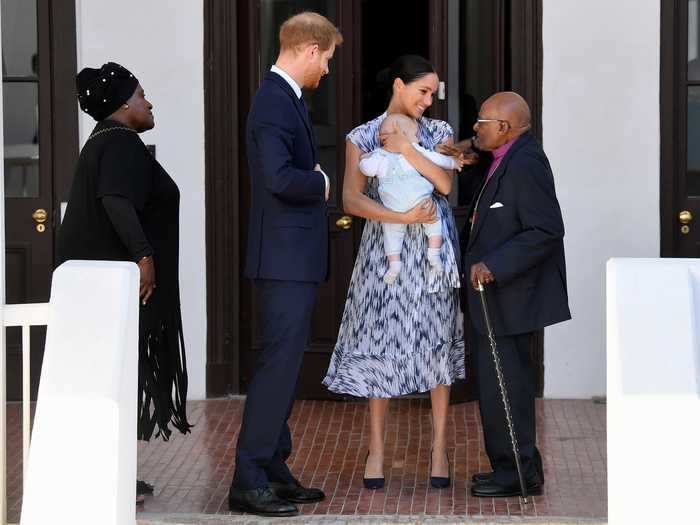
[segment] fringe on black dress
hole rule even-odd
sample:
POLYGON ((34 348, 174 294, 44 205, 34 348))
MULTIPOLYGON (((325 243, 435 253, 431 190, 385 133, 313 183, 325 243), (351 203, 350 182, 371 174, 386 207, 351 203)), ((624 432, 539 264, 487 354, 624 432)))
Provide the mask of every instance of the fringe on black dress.
POLYGON ((138 383, 139 387, 138 400, 138 439, 148 441, 154 435, 168 441, 172 431, 169 427, 170 423, 183 434, 189 433, 192 426, 187 420, 186 403, 188 385, 185 349, 180 308, 179 306, 168 308, 168 316, 154 314, 161 309, 142 308, 140 318, 138 383))

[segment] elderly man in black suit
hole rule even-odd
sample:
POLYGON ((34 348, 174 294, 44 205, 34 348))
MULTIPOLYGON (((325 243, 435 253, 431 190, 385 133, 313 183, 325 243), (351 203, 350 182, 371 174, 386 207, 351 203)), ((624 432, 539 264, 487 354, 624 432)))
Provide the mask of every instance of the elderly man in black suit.
POLYGON ((571 318, 568 303, 563 239, 564 229, 560 207, 555 192, 553 175, 546 155, 530 131, 530 110, 525 100, 514 92, 493 94, 482 106, 475 127, 474 145, 478 150, 492 152, 493 158, 482 187, 472 204, 468 240, 464 256, 464 270, 471 282, 466 291, 470 314, 470 341, 477 382, 486 451, 493 471, 475 474, 472 479, 472 495, 485 497, 519 495, 518 479, 493 361, 476 287, 479 280, 485 284, 491 319, 506 381, 520 454, 529 494, 541 494, 544 481, 540 455, 536 445, 535 416, 535 371, 530 355, 530 343, 533 332, 571 318))

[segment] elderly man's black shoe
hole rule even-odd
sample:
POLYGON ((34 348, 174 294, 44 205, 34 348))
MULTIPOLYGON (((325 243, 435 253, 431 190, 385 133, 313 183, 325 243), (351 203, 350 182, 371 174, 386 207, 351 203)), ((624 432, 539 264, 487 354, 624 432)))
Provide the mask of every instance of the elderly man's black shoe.
MULTIPOLYGON (((506 485, 502 485, 496 482, 492 478, 486 481, 472 484, 471 489, 472 495, 478 497, 512 497, 521 495, 519 483, 517 482, 513 484, 506 485)), ((537 496, 542 494, 542 485, 536 481, 527 482, 527 490, 528 496, 537 496)))
POLYGON ((269 487, 278 497, 291 502, 301 504, 313 503, 322 501, 325 497, 325 495, 320 489, 310 488, 306 488, 298 483, 282 484, 284 483, 269 482, 269 487))
POLYGON ((268 488, 261 488, 250 490, 239 490, 231 487, 228 498, 229 510, 233 511, 244 512, 267 517, 279 517, 294 516, 299 514, 298 508, 292 503, 278 497, 273 491, 268 488))
POLYGON ((475 473, 472 477, 471 479, 472 483, 482 483, 490 481, 494 473, 492 472, 482 472, 480 473, 475 473))
MULTIPOLYGON (((472 483, 484 483, 490 481, 494 474, 493 470, 490 472, 483 472, 474 474, 471 479, 472 483)), ((543 475, 539 475, 542 480, 539 484, 544 485, 543 475)))

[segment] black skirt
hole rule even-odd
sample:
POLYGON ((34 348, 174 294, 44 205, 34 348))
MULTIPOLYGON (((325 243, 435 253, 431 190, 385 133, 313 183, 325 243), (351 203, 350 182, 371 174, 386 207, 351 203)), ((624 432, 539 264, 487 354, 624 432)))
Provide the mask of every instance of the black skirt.
POLYGON ((140 305, 139 328, 139 367, 138 438, 147 441, 155 434, 167 440, 171 434, 170 424, 184 434, 190 431, 186 413, 187 373, 179 294, 178 272, 179 242, 179 191, 176 184, 146 148, 137 133, 114 121, 106 120, 98 123, 80 154, 64 219, 59 229, 57 241, 57 263, 72 259, 132 261, 133 257, 120 239, 101 202, 103 196, 116 196, 128 199, 134 207, 145 235, 152 249, 157 285, 147 305, 140 305))

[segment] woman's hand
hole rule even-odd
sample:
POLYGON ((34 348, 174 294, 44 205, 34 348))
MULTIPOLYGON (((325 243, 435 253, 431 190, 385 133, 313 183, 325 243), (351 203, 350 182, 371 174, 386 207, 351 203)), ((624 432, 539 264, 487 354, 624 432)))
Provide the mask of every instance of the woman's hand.
POLYGON ((389 133, 384 133, 379 135, 380 141, 384 149, 390 152, 403 154, 407 149, 412 147, 411 143, 401 130, 397 123, 394 123, 393 132, 389 133))
POLYGON ((156 287, 155 280, 155 268, 152 256, 147 256, 138 261, 137 265, 138 265, 140 273, 140 289, 139 294, 143 305, 147 303, 156 287))
POLYGON ((437 221, 437 207, 435 201, 431 198, 426 198, 411 209, 406 212, 404 212, 405 224, 412 224, 433 223, 437 221))

